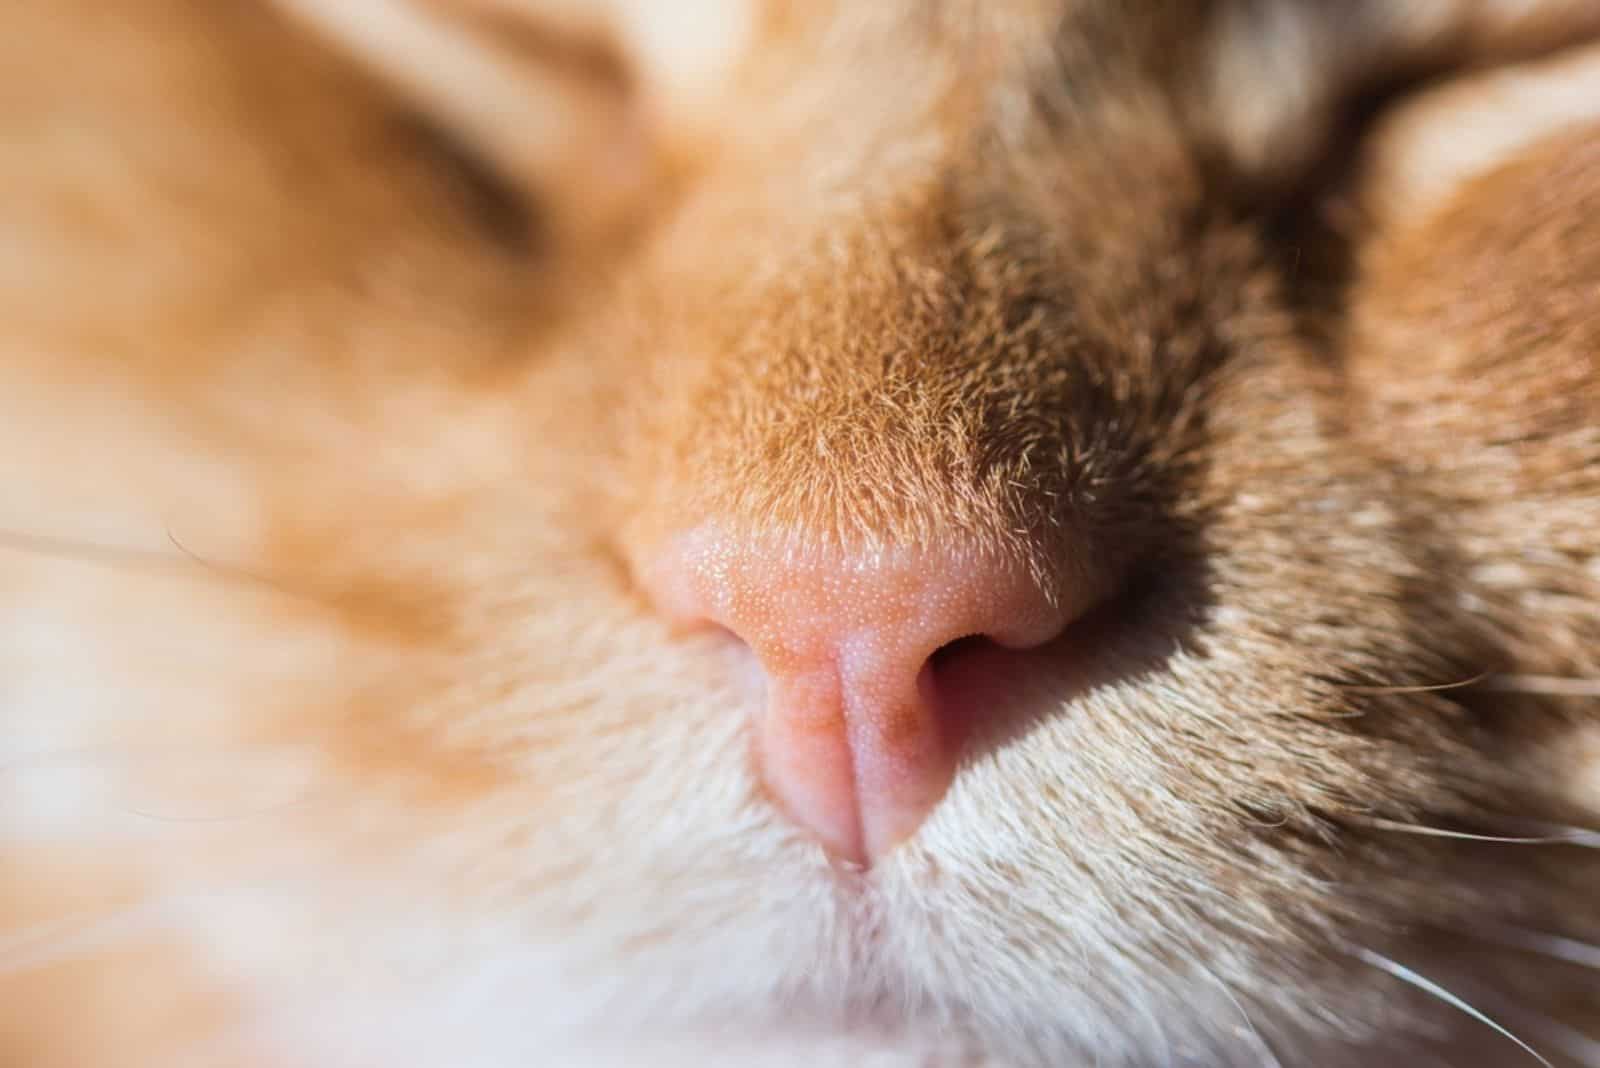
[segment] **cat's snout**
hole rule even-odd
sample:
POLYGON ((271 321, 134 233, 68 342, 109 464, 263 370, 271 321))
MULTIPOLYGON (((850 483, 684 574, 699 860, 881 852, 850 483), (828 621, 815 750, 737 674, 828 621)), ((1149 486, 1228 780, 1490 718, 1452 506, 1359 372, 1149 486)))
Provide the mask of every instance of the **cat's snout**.
POLYGON ((738 537, 709 523, 670 542, 641 573, 661 608, 675 619, 721 625, 751 647, 767 678, 766 703, 755 724, 755 757, 760 777, 781 808, 837 857, 865 864, 914 833, 947 791, 965 738, 1029 661, 1008 651, 1040 646, 1060 633, 1068 618, 1057 597, 1019 561, 952 549, 903 551, 826 548, 738 537), (934 656, 964 638, 962 652, 979 643, 983 655, 934 656), (959 682, 948 685, 941 669, 947 659, 960 660, 959 682))

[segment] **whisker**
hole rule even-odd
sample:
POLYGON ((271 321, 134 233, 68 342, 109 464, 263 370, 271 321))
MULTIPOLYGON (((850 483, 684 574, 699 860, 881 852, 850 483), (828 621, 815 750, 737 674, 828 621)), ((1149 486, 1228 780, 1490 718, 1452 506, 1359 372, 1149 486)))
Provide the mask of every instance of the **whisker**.
POLYGON ((109 565, 168 569, 172 568, 187 569, 197 561, 192 557, 181 558, 153 549, 111 545, 58 536, 37 534, 0 528, 0 546, 18 552, 49 556, 75 562, 91 562, 109 565))
POLYGON ((1250 1039, 1262 1064, 1268 1068, 1283 1068, 1283 1064, 1259 1030, 1242 1004, 1226 983, 1212 971, 1201 966, 1200 970, 1216 984, 1238 1013, 1244 1024, 1243 1034, 1250 1039))
POLYGON ((1494 673, 1490 670, 1485 670, 1469 678, 1457 681, 1437 684, 1384 686, 1350 685, 1342 685, 1338 688, 1343 692, 1367 695, 1387 695, 1438 692, 1471 687, 1482 682, 1494 673))
POLYGON ((256 585, 287 595, 296 596, 305 596, 286 587, 280 582, 235 564, 225 565, 201 556, 179 540, 171 528, 167 527, 164 531, 168 541, 176 550, 199 567, 225 578, 256 585))
POLYGON ((1563 1055, 1583 1068, 1600 1068, 1600 1042, 1577 1030, 1559 1021, 1544 1015, 1537 1015, 1513 1008, 1510 1013, 1515 1016, 1527 1027, 1540 1033, 1541 1039, 1546 1045, 1559 1047, 1563 1055))
POLYGON ((1524 1032, 1536 1035, 1545 1049, 1556 1048, 1565 1057, 1583 1068, 1600 1068, 1600 1041, 1550 1015, 1532 1009, 1507 996, 1505 992, 1482 984, 1468 981, 1475 997, 1495 1002, 1503 1018, 1515 1021, 1524 1032))
POLYGON ((1494 691, 1541 695, 1600 699, 1600 679, 1537 675, 1521 675, 1510 674, 1490 676, 1481 688, 1494 691))
POLYGON ((1574 939, 1520 927, 1484 925, 1469 932, 1472 936, 1514 949, 1524 950, 1580 966, 1600 971, 1600 946, 1574 939))
POLYGON ((1489 691, 1582 698, 1600 698, 1600 679, 1530 674, 1499 673, 1492 670, 1485 670, 1468 678, 1447 683, 1385 686, 1363 685, 1342 685, 1338 687, 1342 692, 1366 695, 1388 695, 1439 692, 1471 688, 1489 691))
POLYGON ((1359 823, 1379 829, 1422 836, 1491 843, 1529 845, 1572 845, 1584 848, 1600 848, 1600 833, 1579 828, 1556 828, 1545 834, 1526 836, 1502 836, 1458 831, 1422 825, 1408 824, 1375 817, 1358 819, 1359 823))
POLYGON ((1402 964, 1364 947, 1352 947, 1354 955, 1362 961, 1435 998, 1490 1028, 1512 1042, 1545 1068, 1556 1068, 1553 1064, 1530 1045, 1506 1027, 1440 985, 1402 964))
POLYGON ((139 570, 153 573, 168 572, 188 578, 207 577, 297 597, 306 596, 276 581, 238 566, 221 564, 203 558, 178 541, 169 528, 166 532, 167 540, 179 551, 177 555, 153 549, 113 545, 66 537, 0 528, 0 549, 49 557, 65 561, 139 570))
POLYGON ((1552 1019, 1544 1018, 1537 1022, 1547 1042, 1558 1045, 1566 1057, 1575 1062, 1582 1068, 1600 1068, 1600 1042, 1579 1031, 1552 1019))

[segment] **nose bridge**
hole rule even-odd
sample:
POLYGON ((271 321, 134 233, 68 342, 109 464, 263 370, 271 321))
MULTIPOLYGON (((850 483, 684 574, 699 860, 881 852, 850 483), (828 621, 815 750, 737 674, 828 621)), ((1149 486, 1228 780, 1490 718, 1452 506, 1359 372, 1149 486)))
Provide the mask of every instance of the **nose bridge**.
POLYGON ((993 337, 981 332, 987 297, 949 263, 949 253, 928 240, 890 231, 839 239, 842 247, 814 256, 799 253, 780 279, 726 303, 710 341, 693 340, 693 354, 680 366, 665 367, 663 389, 671 401, 638 452, 671 486, 670 501, 691 512, 780 525, 809 537, 895 546, 924 541, 934 528, 997 531, 1016 524, 1003 512, 1009 502, 982 482, 986 472, 1008 462, 1007 430, 992 417, 999 400, 993 337))

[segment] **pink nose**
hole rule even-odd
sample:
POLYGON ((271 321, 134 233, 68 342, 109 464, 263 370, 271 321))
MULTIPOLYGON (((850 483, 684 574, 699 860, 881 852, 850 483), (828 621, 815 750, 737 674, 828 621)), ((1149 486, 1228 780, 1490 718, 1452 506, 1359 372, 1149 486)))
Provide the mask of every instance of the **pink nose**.
POLYGON ((767 705, 756 725, 756 762, 767 787, 790 817, 839 857, 862 862, 881 855, 916 831, 949 787, 962 741, 1017 663, 1000 648, 1024 649, 1048 642, 1067 622, 1062 607, 1021 563, 951 552, 860 553, 792 549, 728 536, 708 526, 677 539, 643 574, 660 607, 676 619, 720 624, 751 647, 767 677, 767 705), (953 642, 978 635, 989 641, 957 676, 945 677, 932 654, 953 642))

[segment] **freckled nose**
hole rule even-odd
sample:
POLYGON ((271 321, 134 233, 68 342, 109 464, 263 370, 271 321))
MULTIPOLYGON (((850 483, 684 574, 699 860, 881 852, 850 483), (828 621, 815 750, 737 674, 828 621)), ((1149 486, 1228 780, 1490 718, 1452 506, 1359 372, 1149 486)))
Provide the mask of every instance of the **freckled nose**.
POLYGON ((1059 602, 1022 562, 965 551, 866 552, 803 550, 730 537, 710 524, 674 538, 640 572, 660 608, 674 619, 719 624, 751 647, 767 678, 767 701, 755 727, 755 754, 760 776, 783 811, 835 855, 862 864, 882 855, 915 832, 948 790, 965 736, 988 710, 986 698, 1010 678, 974 679, 969 669, 958 686, 945 683, 934 653, 964 638, 982 638, 994 654, 970 661, 979 673, 1010 675, 1023 662, 999 649, 1027 649, 1049 642, 1068 622, 1059 602))

